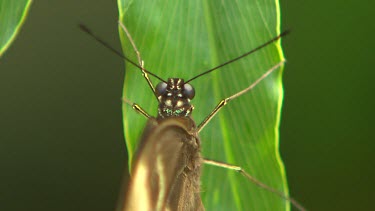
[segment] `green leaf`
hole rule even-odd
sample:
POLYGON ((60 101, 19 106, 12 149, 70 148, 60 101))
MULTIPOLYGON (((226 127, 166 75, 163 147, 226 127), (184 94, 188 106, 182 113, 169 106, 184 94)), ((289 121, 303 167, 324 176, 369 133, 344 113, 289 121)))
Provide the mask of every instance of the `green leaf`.
MULTIPOLYGON (((238 56, 264 43, 280 33, 279 2, 271 0, 256 1, 252 0, 222 1, 193 0, 184 1, 146 0, 142 1, 118 0, 120 21, 126 25, 145 63, 145 68, 163 78, 176 77, 187 79, 238 56)), ((217 114, 200 133, 203 157, 240 166, 253 176, 268 185, 286 194, 288 191, 283 163, 280 158, 278 146, 280 113, 283 93, 281 81, 282 70, 278 70, 264 80, 250 92, 232 101, 217 114)), ((195 87, 196 97, 192 101, 195 107, 193 117, 199 124, 221 100, 247 87, 273 66, 283 59, 280 42, 276 42, 251 55, 200 78, 190 83, 195 87)), ((201 193, 206 210, 289 210, 289 203, 275 194, 254 185, 238 173, 225 169, 204 165, 203 169, 201 193)), ((124 98, 137 103, 149 113, 156 116, 157 102, 139 70, 126 62, 126 73, 124 89, 124 98)), ((123 106, 125 136, 130 160, 146 122, 146 118, 136 113, 128 104, 123 106)), ((122 44, 125 55, 137 63, 137 58, 124 32, 119 27, 122 44)), ((154 85, 158 83, 157 79, 152 78, 154 85)))
POLYGON ((11 43, 15 38, 21 27, 26 17, 27 13, 32 1, 30 0, 0 0, 0 52, 0 56, 8 49, 11 43))

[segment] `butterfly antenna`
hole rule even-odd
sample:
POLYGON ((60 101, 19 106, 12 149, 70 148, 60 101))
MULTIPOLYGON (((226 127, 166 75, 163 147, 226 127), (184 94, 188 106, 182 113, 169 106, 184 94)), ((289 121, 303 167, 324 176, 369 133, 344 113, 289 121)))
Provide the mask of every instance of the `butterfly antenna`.
POLYGON ((149 71, 142 67, 138 65, 134 62, 115 49, 106 42, 92 32, 87 26, 83 24, 79 24, 79 28, 83 31, 89 35, 104 46, 112 52, 120 57, 133 65, 138 68, 139 68, 148 74, 153 76, 161 81, 165 82, 166 84, 166 81, 149 71))
POLYGON ((208 70, 186 81, 185 83, 191 82, 191 81, 196 79, 211 72, 220 68, 236 61, 253 53, 263 48, 285 36, 290 33, 290 30, 286 30, 277 36, 273 38, 265 43, 253 49, 248 52, 244 53, 244 54, 237 57, 226 62, 208 70))

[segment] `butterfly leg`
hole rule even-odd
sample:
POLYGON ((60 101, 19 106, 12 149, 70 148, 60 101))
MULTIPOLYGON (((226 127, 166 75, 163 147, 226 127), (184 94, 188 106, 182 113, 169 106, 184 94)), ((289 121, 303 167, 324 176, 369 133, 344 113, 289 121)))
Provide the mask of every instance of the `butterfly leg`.
POLYGON ((260 82, 278 68, 285 63, 285 59, 274 66, 265 73, 248 87, 236 93, 231 96, 224 99, 219 102, 219 103, 207 117, 201 122, 197 128, 196 133, 199 133, 203 128, 219 111, 222 108, 230 101, 244 94, 254 88, 260 82))
POLYGON ((243 175, 246 178, 257 186, 269 191, 292 203, 294 207, 301 211, 306 211, 306 209, 298 202, 294 199, 275 189, 263 183, 246 172, 242 167, 233 165, 204 158, 202 162, 208 165, 209 165, 223 168, 236 171, 243 175))
MULTIPOLYGON (((129 32, 125 26, 121 21, 118 21, 118 22, 120 26, 123 30, 128 38, 128 39, 132 46, 135 53, 136 53, 138 62, 141 67, 144 68, 144 62, 141 57, 140 53, 136 46, 134 41, 129 32)), ((142 69, 141 69, 143 77, 144 77, 148 84, 151 89, 152 89, 153 93, 155 93, 155 88, 150 79, 147 73, 142 69)))
POLYGON ((123 102, 131 106, 132 106, 133 109, 137 112, 141 114, 147 118, 148 119, 152 118, 152 116, 147 113, 142 107, 137 104, 130 101, 124 98, 123 99, 122 98, 123 102))

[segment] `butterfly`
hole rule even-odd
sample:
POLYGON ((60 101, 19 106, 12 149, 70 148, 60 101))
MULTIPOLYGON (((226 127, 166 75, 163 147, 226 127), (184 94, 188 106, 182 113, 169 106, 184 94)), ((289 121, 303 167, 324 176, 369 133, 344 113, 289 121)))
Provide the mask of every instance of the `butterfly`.
POLYGON ((191 116, 194 108, 190 101, 195 97, 195 90, 189 82, 201 76, 211 72, 223 66, 236 61, 272 43, 286 35, 288 31, 284 32, 256 48, 242 55, 198 75, 186 81, 181 78, 171 78, 164 80, 143 67, 143 62, 137 49, 125 26, 120 22, 121 27, 123 28, 137 53, 139 65, 122 55, 96 36, 82 24, 81 29, 88 33, 101 43, 133 65, 139 68, 152 90, 158 101, 158 116, 154 118, 137 104, 124 98, 124 102, 132 106, 134 110, 145 116, 148 120, 137 148, 133 161, 130 181, 124 198, 120 199, 118 210, 154 210, 158 211, 171 210, 205 210, 200 195, 200 178, 201 168, 204 163, 238 171, 248 179, 257 185, 272 192, 289 201, 300 210, 305 210, 300 204, 293 199, 253 178, 240 167, 202 158, 201 153, 201 143, 198 134, 215 115, 223 107, 230 101, 249 91, 270 74, 283 65, 285 61, 279 62, 267 71, 248 87, 221 101, 205 119, 197 126, 191 116), (155 88, 148 75, 154 76, 161 81, 155 88))

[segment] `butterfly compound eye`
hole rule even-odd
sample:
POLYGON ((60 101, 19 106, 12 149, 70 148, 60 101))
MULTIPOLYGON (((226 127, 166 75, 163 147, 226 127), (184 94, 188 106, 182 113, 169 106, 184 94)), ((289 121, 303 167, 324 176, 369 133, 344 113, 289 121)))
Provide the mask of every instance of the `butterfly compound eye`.
POLYGON ((192 86, 189 84, 184 84, 184 88, 183 93, 187 98, 192 99, 193 99, 195 95, 195 91, 193 87, 194 86, 192 86))
POLYGON ((155 91, 157 96, 161 96, 161 95, 165 94, 165 93, 167 89, 167 84, 165 82, 161 82, 155 87, 155 91))

